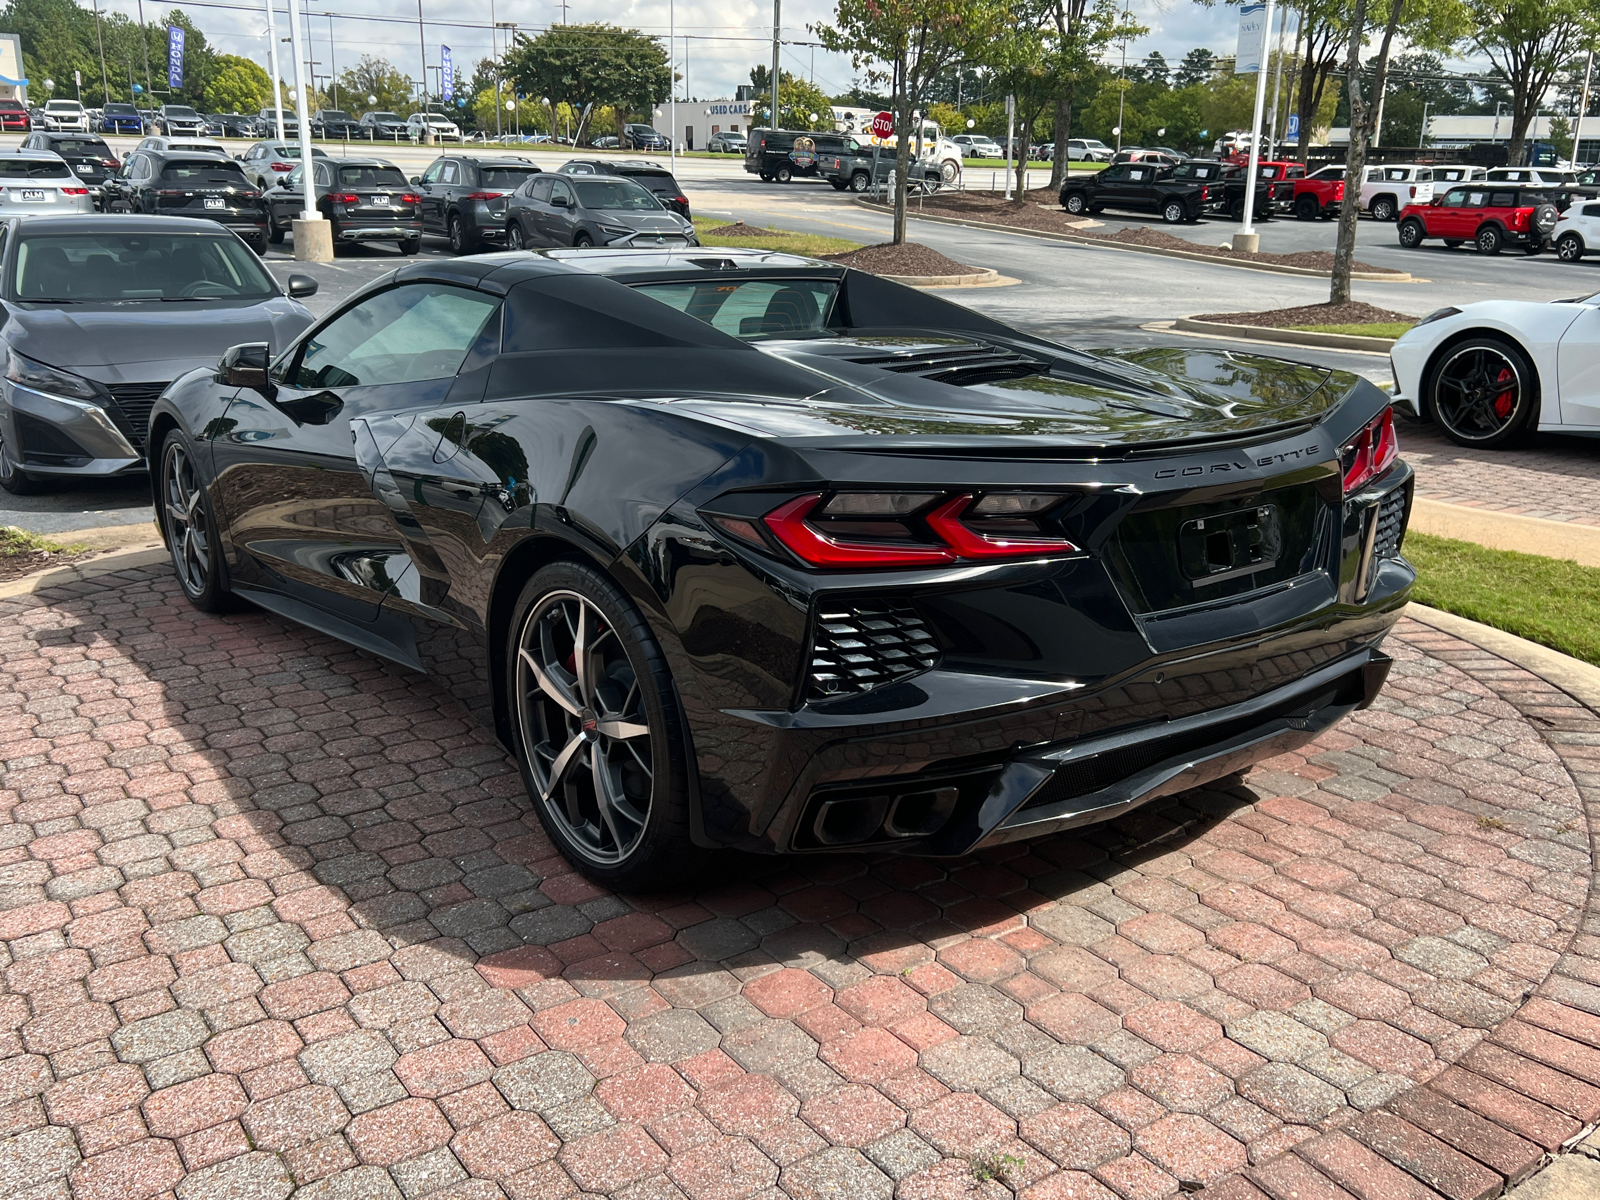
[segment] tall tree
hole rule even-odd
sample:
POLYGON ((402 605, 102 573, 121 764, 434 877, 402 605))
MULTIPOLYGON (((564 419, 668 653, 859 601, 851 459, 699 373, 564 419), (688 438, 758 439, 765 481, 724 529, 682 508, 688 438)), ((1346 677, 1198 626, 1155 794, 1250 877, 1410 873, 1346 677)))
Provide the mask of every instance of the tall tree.
POLYGON ((1148 30, 1136 23, 1116 0, 1053 0, 1048 10, 1055 40, 1054 54, 1059 61, 1056 73, 1060 83, 1055 95, 1054 136, 1057 152, 1053 156, 1050 186, 1057 189, 1065 177, 1069 155, 1064 151, 1072 132, 1074 104, 1083 85, 1100 74, 1099 61, 1113 42, 1140 36, 1148 30))
POLYGON ((897 134, 893 242, 905 242, 906 196, 911 150, 915 134, 912 113, 920 109, 933 82, 959 60, 981 58, 984 47, 1001 32, 1008 7, 1005 0, 838 0, 834 21, 810 26, 826 48, 850 55, 857 70, 865 70, 869 80, 890 84, 897 134))
POLYGON ((556 25, 534 38, 519 37, 505 58, 505 72, 522 95, 568 103, 581 110, 588 106, 614 108, 618 135, 629 112, 647 112, 670 95, 671 79, 666 53, 656 40, 638 31, 605 24, 556 25))
MULTIPOLYGON (((824 91, 804 77, 798 77, 785 70, 780 70, 779 104, 781 110, 775 127, 793 130, 832 130, 831 100, 824 91)), ((762 113, 771 105, 770 66, 759 65, 752 69, 749 76, 758 104, 763 104, 762 113)))
POLYGON ((1582 46, 1592 43, 1600 31, 1600 18, 1591 0, 1466 0, 1475 28, 1473 40, 1503 74, 1511 89, 1511 135, 1508 151, 1512 163, 1520 162, 1530 124, 1540 103, 1569 60, 1582 46))
POLYGON ((386 59, 364 54, 353 67, 348 67, 340 72, 339 85, 341 97, 351 111, 385 111, 402 112, 412 104, 413 88, 407 76, 386 59))
POLYGON ((1302 164, 1306 162, 1312 138, 1315 119, 1322 106, 1327 84, 1339 60, 1349 22, 1349 10, 1343 0, 1301 0, 1295 9, 1299 17, 1296 42, 1299 47, 1298 74, 1294 94, 1298 127, 1296 155, 1302 164))
POLYGON ((1139 72, 1143 81, 1157 85, 1163 88, 1169 87, 1171 71, 1165 57, 1158 51, 1151 51, 1139 68, 1139 72))
POLYGON ((1181 88, 1208 81, 1217 68, 1216 55, 1206 47, 1195 47, 1186 53, 1176 69, 1172 81, 1174 87, 1181 88))
MULTIPOLYGON (((1345 79, 1350 111, 1350 134, 1346 160, 1344 193, 1338 219, 1338 233, 1330 279, 1330 303, 1341 304, 1350 301, 1353 263, 1361 189, 1368 149, 1375 125, 1376 109, 1369 103, 1363 87, 1361 50, 1367 35, 1368 0, 1355 0, 1349 24, 1345 79)), ((1378 55, 1368 66, 1373 74, 1373 96, 1383 96, 1390 52, 1407 0, 1388 0, 1388 12, 1378 55)))
POLYGON ((252 60, 232 55, 218 55, 216 61, 216 69, 206 85, 202 98, 205 111, 216 113, 237 112, 251 114, 271 105, 272 87, 269 74, 252 60))

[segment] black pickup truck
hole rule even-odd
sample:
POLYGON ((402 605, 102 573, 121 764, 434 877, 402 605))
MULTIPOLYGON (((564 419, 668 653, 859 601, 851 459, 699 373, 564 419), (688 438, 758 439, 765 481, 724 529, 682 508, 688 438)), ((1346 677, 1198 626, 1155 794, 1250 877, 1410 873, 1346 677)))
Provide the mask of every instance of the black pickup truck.
POLYGON ((1110 208, 1158 212, 1167 223, 1180 223, 1198 220, 1203 212, 1224 201, 1224 189, 1220 179, 1212 183, 1190 178, 1175 178, 1175 170, 1152 163, 1115 163, 1092 176, 1067 178, 1058 194, 1062 208, 1070 214, 1079 215, 1110 208))
MULTIPOLYGON (((1246 167, 1213 160, 1189 160, 1172 169, 1167 180, 1196 182, 1206 184, 1210 197, 1206 208, 1235 220, 1243 220, 1246 167)), ((1258 222, 1272 218, 1271 175, 1258 167, 1258 177, 1255 189, 1254 217, 1258 222)))

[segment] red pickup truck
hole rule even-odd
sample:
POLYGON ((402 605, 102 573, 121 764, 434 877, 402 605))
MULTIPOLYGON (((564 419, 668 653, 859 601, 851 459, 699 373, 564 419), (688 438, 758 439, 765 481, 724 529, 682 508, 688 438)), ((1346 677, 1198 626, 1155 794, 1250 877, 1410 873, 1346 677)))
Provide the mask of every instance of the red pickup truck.
POLYGON ((1302 178, 1286 178, 1273 185, 1272 199, 1274 208, 1280 211, 1292 211, 1299 220, 1330 219, 1336 215, 1343 200, 1345 183, 1345 167, 1341 165, 1329 165, 1302 178))

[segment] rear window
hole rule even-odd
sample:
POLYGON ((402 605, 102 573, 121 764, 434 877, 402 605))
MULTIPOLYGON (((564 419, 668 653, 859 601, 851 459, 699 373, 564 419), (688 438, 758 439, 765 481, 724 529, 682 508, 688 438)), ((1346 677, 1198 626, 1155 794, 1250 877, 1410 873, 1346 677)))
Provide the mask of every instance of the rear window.
POLYGON ((484 187, 501 189, 514 190, 519 187, 530 177, 539 173, 538 168, 528 166, 524 167, 482 167, 482 181, 484 187))
POLYGON ((367 165, 336 165, 337 184, 348 187, 404 187, 408 184, 405 176, 396 168, 391 167, 367 165))
POLYGON ((220 161, 194 160, 190 161, 170 161, 163 165, 160 178, 165 181, 199 183, 246 183, 242 170, 235 163, 220 161))
POLYGON ((71 176, 70 170, 64 162, 58 161, 17 158, 0 159, 0 178, 59 178, 71 176))
POLYGON ((791 337, 824 332, 838 286, 835 280, 755 280, 740 282, 720 279, 639 285, 635 290, 707 323, 722 332, 739 338, 791 337))
POLYGON ((574 180, 580 202, 584 208, 596 210, 657 211, 662 207, 650 192, 632 181, 623 179, 589 180, 574 180))
MULTIPOLYGON (((1172 177, 1178 179, 1210 180, 1220 177, 1220 168, 1213 164, 1207 164, 1185 163, 1174 169, 1172 177)), ((1270 169, 1265 169, 1267 173, 1265 177, 1270 177, 1270 169)))
POLYGON ((51 144, 55 152, 63 155, 72 154, 97 155, 108 158, 113 156, 109 146, 100 139, 70 138, 56 140, 51 144))
POLYGON ((1492 192, 1489 201, 1489 207, 1514 207, 1518 206, 1520 198, 1518 193, 1513 191, 1492 192))

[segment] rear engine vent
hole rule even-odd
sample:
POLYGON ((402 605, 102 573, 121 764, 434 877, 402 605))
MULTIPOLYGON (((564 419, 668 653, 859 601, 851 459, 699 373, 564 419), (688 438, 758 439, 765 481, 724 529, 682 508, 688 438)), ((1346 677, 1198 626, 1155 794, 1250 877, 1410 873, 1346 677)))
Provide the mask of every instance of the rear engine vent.
POLYGON ((1042 374, 1049 370, 1049 363, 1011 351, 985 345, 943 350, 927 350, 906 354, 885 354, 851 357, 849 361, 862 365, 874 366, 898 373, 917 375, 932 381, 959 386, 969 386, 1042 374))
POLYGON ((1401 485, 1388 493, 1380 500, 1377 518, 1377 528, 1374 538, 1373 551, 1374 557, 1395 557, 1399 555, 1404 531, 1404 520, 1406 505, 1406 489, 1401 485))
POLYGON ((850 599, 823 601, 819 611, 806 686, 806 700, 861 693, 881 685, 933 668, 939 659, 939 651, 927 626, 909 602, 850 599))

